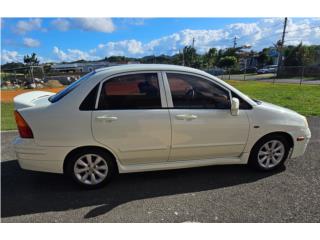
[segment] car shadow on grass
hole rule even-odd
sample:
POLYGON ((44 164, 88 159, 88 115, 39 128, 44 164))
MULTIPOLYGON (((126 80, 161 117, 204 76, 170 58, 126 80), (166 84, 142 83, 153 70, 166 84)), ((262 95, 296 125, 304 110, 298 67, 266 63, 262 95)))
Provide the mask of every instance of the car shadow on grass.
POLYGON ((245 166, 240 165, 216 166, 187 169, 129 174, 123 174, 118 176, 111 182, 103 188, 94 190, 86 190, 82 189, 76 185, 69 179, 63 175, 46 173, 41 173, 21 170, 17 161, 14 160, 1 163, 1 218, 55 211, 61 211, 93 206, 98 206, 83 216, 86 219, 103 215, 119 205, 136 200, 179 194, 211 190, 253 182, 265 178, 283 171, 285 167, 279 170, 268 173, 254 171, 245 166))

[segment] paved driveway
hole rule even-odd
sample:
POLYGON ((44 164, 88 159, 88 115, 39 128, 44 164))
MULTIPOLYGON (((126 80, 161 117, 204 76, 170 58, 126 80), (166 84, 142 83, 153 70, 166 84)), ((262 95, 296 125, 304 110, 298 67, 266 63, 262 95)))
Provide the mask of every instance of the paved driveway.
POLYGON ((299 158, 288 161, 285 168, 273 173, 261 173, 252 171, 245 166, 218 166, 181 170, 129 174, 121 175, 103 189, 87 191, 80 189, 62 175, 22 171, 19 167, 12 151, 10 142, 17 133, 2 133, 2 147, 1 180, 2 187, 1 198, 2 222, 187 222, 320 222, 320 118, 312 117, 309 121, 313 137, 305 155, 299 158))

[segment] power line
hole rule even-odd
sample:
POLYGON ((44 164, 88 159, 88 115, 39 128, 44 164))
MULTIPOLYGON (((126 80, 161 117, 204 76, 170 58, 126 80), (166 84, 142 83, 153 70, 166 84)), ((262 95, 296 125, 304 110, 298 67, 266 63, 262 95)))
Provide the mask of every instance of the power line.
POLYGON ((303 30, 310 29, 320 28, 320 24, 319 26, 315 26, 302 28, 290 31, 287 31, 287 33, 296 32, 303 30))

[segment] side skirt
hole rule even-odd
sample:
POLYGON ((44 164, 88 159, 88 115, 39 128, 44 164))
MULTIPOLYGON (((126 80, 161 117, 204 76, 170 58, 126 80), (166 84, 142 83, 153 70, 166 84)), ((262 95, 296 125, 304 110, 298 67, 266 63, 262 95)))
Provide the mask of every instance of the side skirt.
POLYGON ((245 153, 244 153, 240 156, 242 157, 228 158, 222 158, 208 159, 198 160, 178 161, 166 162, 147 164, 141 164, 123 165, 118 162, 118 165, 119 173, 129 173, 138 172, 155 171, 162 170, 179 169, 186 168, 199 167, 215 165, 219 165, 242 164, 246 164, 248 159, 249 154, 245 153))

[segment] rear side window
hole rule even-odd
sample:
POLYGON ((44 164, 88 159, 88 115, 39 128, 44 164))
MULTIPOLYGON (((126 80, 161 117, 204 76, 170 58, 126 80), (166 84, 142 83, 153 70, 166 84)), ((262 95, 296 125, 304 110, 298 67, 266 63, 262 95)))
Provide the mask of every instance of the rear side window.
POLYGON ((69 86, 60 91, 54 95, 50 97, 49 98, 48 100, 52 103, 59 101, 61 99, 72 91, 76 88, 83 82, 87 80, 92 76, 96 73, 95 72, 91 72, 83 76, 83 77, 69 85, 69 86))
POLYGON ((133 74, 121 76, 110 79, 105 82, 102 87, 98 106, 99 110, 120 109, 146 109, 161 108, 161 102, 159 86, 158 78, 156 73, 145 73, 143 74, 133 74))
POLYGON ((229 92, 217 85, 212 82, 197 76, 185 74, 167 73, 167 77, 169 82, 172 98, 174 108, 206 109, 230 109, 230 99, 229 92))

